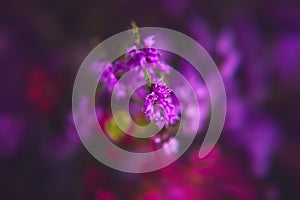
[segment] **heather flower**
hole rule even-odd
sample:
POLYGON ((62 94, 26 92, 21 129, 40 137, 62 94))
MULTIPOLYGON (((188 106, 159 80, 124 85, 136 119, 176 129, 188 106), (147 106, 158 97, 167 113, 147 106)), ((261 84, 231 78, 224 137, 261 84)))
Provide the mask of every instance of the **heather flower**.
POLYGON ((151 121, 155 121, 158 126, 161 126, 162 125, 164 121, 164 117, 162 113, 161 107, 160 107, 157 105, 151 104, 146 106, 149 108, 145 111, 146 115, 146 117, 150 119, 151 121))
MULTIPOLYGON (((129 47, 125 55, 126 61, 117 61, 113 64, 106 62, 97 62, 92 65, 91 69, 97 73, 102 72, 102 76, 101 80, 103 84, 107 87, 110 92, 114 89, 119 77, 125 72, 134 69, 137 73, 136 79, 144 79, 144 71, 147 70, 152 77, 156 77, 155 68, 162 74, 168 74, 170 71, 170 66, 165 63, 161 60, 161 52, 157 49, 152 47, 155 42, 154 36, 149 36, 143 40, 144 46, 140 47, 136 45, 129 47)), ((118 93, 120 97, 124 97, 125 93, 125 88, 124 84, 118 93)), ((133 80, 130 80, 130 82, 126 83, 126 87, 130 88, 133 80)))
POLYGON ((116 73, 119 73, 125 71, 127 68, 125 63, 121 61, 116 61, 114 64, 114 68, 116 73))
POLYGON ((160 79, 156 81, 155 80, 151 87, 152 91, 152 92, 147 95, 146 98, 143 110, 145 111, 146 117, 152 121, 155 121, 158 125, 165 121, 166 128, 167 126, 168 128, 168 124, 175 124, 178 119, 179 121, 179 118, 175 108, 175 106, 172 102, 171 95, 172 90, 167 87, 164 82, 160 79))
POLYGON ((115 70, 113 65, 109 64, 108 64, 105 69, 102 75, 102 77, 103 81, 110 91, 112 90, 117 82, 117 78, 115 74, 115 70))
POLYGON ((125 56, 125 61, 118 61, 113 64, 106 62, 100 62, 101 66, 92 66, 93 70, 101 71, 104 69, 101 80, 110 92, 115 89, 119 98, 125 97, 127 88, 129 90, 134 85, 134 81, 139 81, 142 79, 146 80, 149 87, 151 84, 151 92, 146 95, 145 101, 143 109, 147 118, 155 122, 159 127, 164 124, 167 128, 169 124, 175 124, 179 119, 178 115, 179 111, 172 101, 171 94, 172 90, 168 88, 162 80, 156 77, 170 73, 170 66, 165 63, 161 58, 161 52, 153 46, 155 42, 153 35, 145 38, 141 47, 139 43, 139 35, 135 35, 136 43, 127 49, 125 56), (119 77, 124 73, 132 69, 136 70, 136 77, 132 80, 126 80, 116 88, 115 87, 119 77))
POLYGON ((126 63, 128 70, 136 68, 137 69, 141 69, 139 68, 140 66, 142 70, 147 69, 151 75, 155 75, 154 71, 152 70, 156 69, 160 72, 164 74, 168 74, 170 71, 170 66, 165 63, 161 60, 162 55, 160 51, 157 49, 152 47, 155 42, 154 37, 155 36, 150 36, 146 38, 145 38, 143 42, 144 44, 144 48, 140 49, 135 45, 129 47, 125 56, 128 59, 126 63))
POLYGON ((146 55, 144 51, 139 49, 138 48, 136 45, 134 45, 128 49, 126 54, 125 57, 129 60, 126 63, 128 67, 128 69, 132 69, 143 65, 146 64, 146 55))
POLYGON ((109 91, 112 91, 114 87, 117 82, 117 79, 116 72, 120 71, 121 67, 122 67, 121 63, 117 63, 115 66, 108 62, 104 61, 96 61, 98 62, 94 62, 91 66, 91 72, 93 73, 100 74, 102 73, 101 79, 100 79, 103 84, 107 87, 109 91))
POLYGON ((169 89, 161 79, 160 79, 154 83, 152 88, 154 92, 160 96, 160 97, 164 97, 165 98, 169 96, 170 96, 170 95, 172 91, 173 90, 169 89))

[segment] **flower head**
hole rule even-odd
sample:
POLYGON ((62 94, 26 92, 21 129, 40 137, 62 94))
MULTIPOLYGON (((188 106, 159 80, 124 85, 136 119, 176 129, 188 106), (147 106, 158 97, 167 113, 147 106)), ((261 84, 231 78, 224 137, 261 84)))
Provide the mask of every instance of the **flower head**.
POLYGON ((169 68, 170 68, 167 64, 163 62, 161 58, 162 56, 161 52, 157 49, 152 47, 155 42, 154 37, 155 36, 150 36, 143 40, 144 45, 142 49, 139 49, 139 47, 135 45, 134 45, 127 49, 127 52, 125 56, 128 59, 125 63, 126 67, 127 65, 127 70, 134 69, 146 69, 153 75, 154 75, 154 71, 152 70, 156 69, 160 72, 166 74, 170 73, 169 72, 169 68))
POLYGON ((106 85, 110 91, 112 90, 117 82, 117 78, 115 74, 115 70, 113 65, 109 64, 108 64, 105 69, 102 76, 103 80, 103 81, 106 85))
POLYGON ((166 127, 168 127, 168 124, 175 124, 178 119, 179 121, 179 117, 176 111, 174 104, 172 103, 172 99, 170 98, 172 90, 167 87, 164 82, 160 79, 155 81, 154 82, 151 87, 152 91, 152 92, 147 95, 145 100, 144 109, 143 109, 145 113, 147 118, 148 118, 152 121, 154 121, 158 124, 161 124, 164 120, 165 122, 166 127))

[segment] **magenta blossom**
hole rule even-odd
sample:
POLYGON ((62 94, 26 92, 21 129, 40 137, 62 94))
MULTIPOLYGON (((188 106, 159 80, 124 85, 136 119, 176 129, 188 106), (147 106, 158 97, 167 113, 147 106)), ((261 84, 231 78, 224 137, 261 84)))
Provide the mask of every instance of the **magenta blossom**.
POLYGON ((172 102, 171 95, 172 90, 167 87, 164 82, 160 79, 155 81, 154 82, 151 87, 152 91, 152 92, 147 95, 146 98, 143 110, 145 112, 147 119, 148 117, 151 121, 155 121, 158 125, 164 122, 165 120, 165 124, 167 128, 169 124, 175 124, 179 119, 178 113, 175 111, 177 110, 172 102))

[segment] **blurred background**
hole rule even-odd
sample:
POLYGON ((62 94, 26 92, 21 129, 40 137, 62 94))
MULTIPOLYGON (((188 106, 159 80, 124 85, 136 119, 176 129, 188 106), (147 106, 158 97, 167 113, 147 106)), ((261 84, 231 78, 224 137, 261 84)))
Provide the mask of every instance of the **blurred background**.
POLYGON ((227 1, 171 0, 152 1, 116 0, 108 1, 58 0, 46 1, 27 0, 23 1, 2 1, 0 9, 0 86, 1 97, 0 104, 0 199, 58 199, 103 200, 126 199, 266 199, 300 199, 300 148, 299 144, 300 96, 300 2, 296 0, 280 1, 262 0, 227 1), (215 149, 205 158, 201 160, 196 157, 197 151, 188 153, 171 165, 159 171, 143 174, 128 174, 111 169, 101 164, 88 153, 79 140, 71 119, 72 88, 77 71, 83 60, 96 45, 111 36, 129 28, 133 20, 141 27, 148 26, 170 28, 186 34, 198 41, 210 54, 218 66, 231 66, 234 72, 223 73, 228 99, 227 118, 223 133, 215 149))

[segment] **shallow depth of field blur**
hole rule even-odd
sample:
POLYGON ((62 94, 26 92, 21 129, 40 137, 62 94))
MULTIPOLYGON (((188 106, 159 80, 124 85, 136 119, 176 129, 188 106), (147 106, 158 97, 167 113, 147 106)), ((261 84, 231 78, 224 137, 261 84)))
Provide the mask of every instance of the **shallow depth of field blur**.
MULTIPOLYGON (((299 143, 300 99, 300 2, 295 0, 274 2, 270 0, 238 1, 165 0, 143 1, 116 0, 108 1, 37 1, 1 2, 0 14, 0 199, 90 200, 145 199, 153 200, 168 199, 240 199, 244 200, 263 199, 269 200, 288 199, 300 199, 300 147, 299 143), (209 155, 202 159, 197 158, 197 154, 205 132, 200 129, 196 140, 188 151, 178 160, 166 168, 153 172, 141 174, 133 174, 116 171, 103 165, 86 150, 80 141, 74 126, 72 115, 72 90, 77 71, 87 54, 102 41, 113 35, 130 28, 133 21, 140 27, 162 27, 177 30, 190 36, 201 44, 211 56, 219 68, 223 77, 227 94, 227 114, 224 129, 217 144, 209 155)), ((120 146, 125 145, 112 127, 110 139, 120 146)), ((137 142, 126 143, 126 148, 133 149, 142 145, 137 142)), ((188 76, 194 77, 194 71, 187 71, 188 76)), ((168 57, 170 65, 177 62, 168 57)), ((203 130, 207 124, 203 121, 203 130)), ((184 68, 184 63, 177 64, 184 68)))

